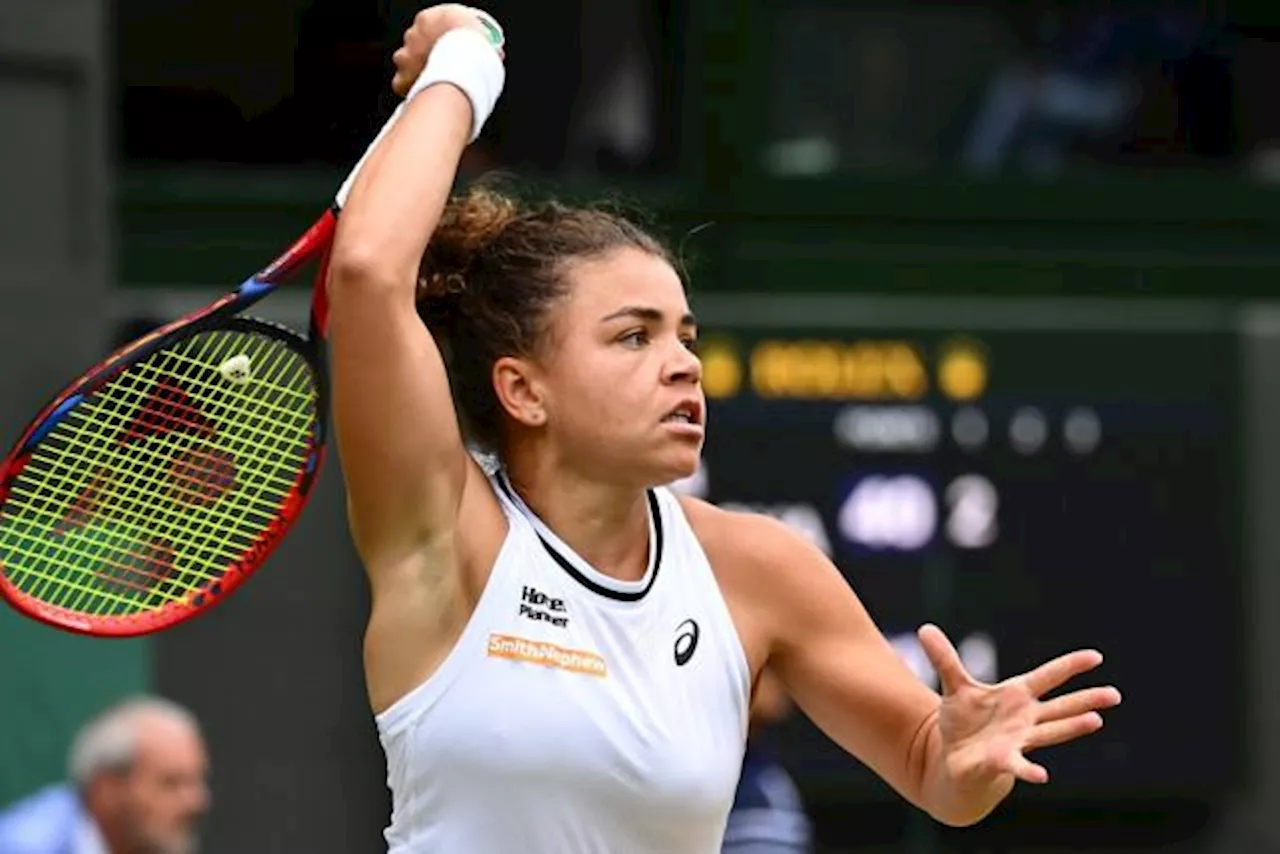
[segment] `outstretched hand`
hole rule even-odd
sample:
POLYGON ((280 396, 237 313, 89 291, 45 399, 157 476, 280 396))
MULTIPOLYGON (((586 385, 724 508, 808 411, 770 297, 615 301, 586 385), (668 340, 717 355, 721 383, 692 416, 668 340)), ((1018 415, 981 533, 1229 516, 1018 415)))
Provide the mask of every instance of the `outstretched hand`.
POLYGON ((1062 655, 1028 672, 991 685, 979 682, 967 672, 954 646, 938 627, 928 624, 920 628, 917 637, 939 677, 943 698, 938 723, 949 775, 963 786, 1010 777, 1030 783, 1046 783, 1049 771, 1025 757, 1032 750, 1067 742, 1098 731, 1103 723, 1100 711, 1120 704, 1120 692, 1112 686, 1086 688, 1049 699, 1041 698, 1073 678, 1099 666, 1103 656, 1095 650, 1081 650, 1062 655))

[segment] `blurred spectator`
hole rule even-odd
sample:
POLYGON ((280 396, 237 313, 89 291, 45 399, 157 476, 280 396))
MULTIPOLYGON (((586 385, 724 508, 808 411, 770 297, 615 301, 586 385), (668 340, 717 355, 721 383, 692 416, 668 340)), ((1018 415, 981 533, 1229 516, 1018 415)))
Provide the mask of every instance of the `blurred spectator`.
POLYGON ((767 670, 760 675, 751 711, 751 727, 739 783, 727 824, 722 850, 723 854, 808 854, 813 850, 811 825, 794 782, 770 749, 765 732, 769 725, 780 721, 791 712, 791 703, 779 681, 767 670))
POLYGON ((646 35, 651 28, 648 20, 654 13, 653 4, 632 0, 582 0, 580 19, 580 76, 567 138, 566 165, 570 171, 588 173, 616 168, 624 171, 641 167, 653 153, 658 122, 655 83, 655 55, 646 35))
POLYGON ((785 5, 778 11, 765 57, 769 81, 760 112, 768 130, 762 153, 764 168, 773 175, 810 176, 842 172, 900 176, 925 173, 940 166, 954 146, 952 124, 994 67, 1014 50, 1014 37, 1003 14, 988 3, 970 4, 905 3, 883 4, 805 2, 785 5))
POLYGON ((1204 42, 1207 30, 1199 15, 1163 2, 1119 7, 1104 3, 1045 13, 1054 32, 1032 56, 1001 68, 990 83, 983 103, 967 135, 963 157, 965 167, 980 174, 993 173, 1009 165, 1034 175, 1057 175, 1073 142, 1116 132, 1134 116, 1143 99, 1142 76, 1151 69, 1185 63, 1204 42))
POLYGON ((0 812, 0 851, 4 854, 192 854, 198 849, 197 824, 209 806, 206 753, 198 723, 188 710, 159 698, 141 697, 128 700, 109 709, 83 727, 74 740, 68 759, 68 782, 44 788, 0 812))

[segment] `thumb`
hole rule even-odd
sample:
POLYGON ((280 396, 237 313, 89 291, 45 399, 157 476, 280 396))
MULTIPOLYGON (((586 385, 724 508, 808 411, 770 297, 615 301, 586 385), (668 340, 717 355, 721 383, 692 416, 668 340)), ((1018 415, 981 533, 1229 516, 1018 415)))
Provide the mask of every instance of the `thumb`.
POLYGON ((975 683, 965 668, 956 649, 940 628, 932 624, 925 624, 918 630, 917 635, 922 647, 939 678, 943 694, 953 693, 960 688, 975 683))

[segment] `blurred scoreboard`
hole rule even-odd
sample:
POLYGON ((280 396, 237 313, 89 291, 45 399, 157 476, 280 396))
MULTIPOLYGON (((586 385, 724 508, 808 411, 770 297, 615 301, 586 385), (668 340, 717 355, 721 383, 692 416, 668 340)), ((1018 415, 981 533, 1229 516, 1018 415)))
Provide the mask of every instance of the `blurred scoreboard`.
MULTIPOLYGON (((1243 664, 1238 341, 1228 317, 1210 306, 1165 304, 716 297, 693 301, 703 326, 704 380, 709 403, 709 434, 701 471, 677 487, 720 504, 770 513, 804 534, 834 560, 904 659, 927 682, 935 679, 913 635, 922 621, 936 621, 950 634, 974 675, 995 681, 1073 648, 1092 645, 1107 656, 1096 678, 1117 683, 1126 697, 1100 733, 1081 743, 1041 752, 1059 791, 1195 792, 1237 782, 1240 774, 1243 664)), ((853 789, 875 781, 798 714, 778 733, 786 761, 803 783, 853 789)))

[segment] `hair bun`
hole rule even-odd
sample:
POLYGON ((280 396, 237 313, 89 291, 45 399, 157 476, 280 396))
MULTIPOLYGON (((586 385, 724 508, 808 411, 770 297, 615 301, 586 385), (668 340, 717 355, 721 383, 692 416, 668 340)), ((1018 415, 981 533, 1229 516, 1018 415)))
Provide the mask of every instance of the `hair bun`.
POLYGON ((419 279, 419 298, 448 298, 462 294, 477 262, 507 226, 519 216, 519 207, 514 200, 494 190, 482 187, 473 187, 466 193, 450 200, 445 208, 424 254, 419 279))

